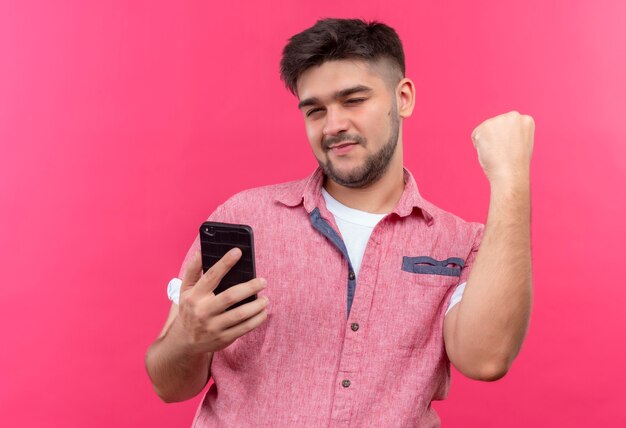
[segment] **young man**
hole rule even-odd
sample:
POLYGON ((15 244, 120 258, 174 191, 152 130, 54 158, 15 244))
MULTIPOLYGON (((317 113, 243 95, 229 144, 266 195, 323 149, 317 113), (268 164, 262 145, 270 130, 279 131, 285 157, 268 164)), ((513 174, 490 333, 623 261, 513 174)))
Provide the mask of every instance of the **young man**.
POLYGON ((237 194, 216 209, 210 220, 251 225, 255 234, 257 278, 216 295, 212 291, 241 254, 235 248, 202 276, 197 239, 186 257, 178 279, 171 281, 169 293, 174 302, 164 329, 145 355, 148 373, 159 396, 166 401, 181 401, 197 395, 212 377, 214 381, 198 410, 194 426, 357 427, 439 426, 439 420, 430 403, 447 397, 450 361, 467 377, 488 381, 502 378, 519 352, 528 324, 532 297, 531 281, 529 172, 534 128, 532 118, 512 112, 484 121, 471 135, 492 190, 487 224, 468 223, 422 199, 412 176, 402 165, 402 121, 411 115, 415 100, 414 84, 405 75, 403 47, 394 30, 383 24, 349 20, 327 19, 291 38, 283 53, 280 72, 288 88, 297 96, 311 147, 320 167, 311 176, 303 180, 249 190, 237 194), (260 298, 230 311, 224 309, 255 293, 260 298))

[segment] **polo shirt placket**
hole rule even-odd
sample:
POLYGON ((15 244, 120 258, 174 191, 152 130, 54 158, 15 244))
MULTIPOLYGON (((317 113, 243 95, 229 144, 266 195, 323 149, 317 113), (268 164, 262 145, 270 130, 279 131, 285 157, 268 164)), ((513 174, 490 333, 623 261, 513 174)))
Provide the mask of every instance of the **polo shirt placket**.
POLYGON ((358 325, 354 322, 350 323, 350 314, 356 291, 356 277, 344 242, 339 232, 333 216, 328 211, 323 205, 324 217, 320 214, 320 208, 316 207, 310 214, 311 223, 316 230, 327 238, 330 244, 334 245, 342 255, 347 264, 347 323, 351 328, 344 328, 343 343, 339 368, 335 381, 335 390, 331 415, 333 426, 349 426, 351 410, 351 401, 358 383, 355 378, 358 374, 358 365, 356 359, 357 353, 355 352, 360 342, 355 333, 360 329, 352 327, 358 325))
POLYGON ((349 426, 352 409, 351 404, 360 385, 361 368, 359 364, 362 356, 361 351, 366 345, 365 340, 374 289, 377 279, 377 274, 381 256, 381 242, 389 233, 388 219, 389 215, 382 219, 374 228, 367 244, 363 258, 358 280, 359 290, 358 299, 356 293, 357 280, 345 245, 333 215, 327 209, 318 199, 319 206, 313 209, 310 215, 312 226, 341 252, 348 266, 347 289, 347 321, 344 330, 343 343, 339 368, 335 384, 335 393, 331 415, 332 426, 349 426))

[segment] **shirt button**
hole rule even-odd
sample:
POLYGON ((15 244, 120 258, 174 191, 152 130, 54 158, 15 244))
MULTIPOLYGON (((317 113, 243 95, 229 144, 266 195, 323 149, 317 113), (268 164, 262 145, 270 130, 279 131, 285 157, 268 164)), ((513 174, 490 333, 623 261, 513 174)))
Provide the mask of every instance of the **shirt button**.
POLYGON ((350 271, 349 274, 349 278, 350 280, 354 280, 355 278, 355 273, 352 271, 350 271))
POLYGON ((351 383, 350 380, 346 379, 345 378, 342 382, 342 386, 345 388, 348 388, 349 387, 351 383))
POLYGON ((355 332, 359 329, 359 324, 357 323, 352 323, 351 326, 352 331, 356 331, 355 332))

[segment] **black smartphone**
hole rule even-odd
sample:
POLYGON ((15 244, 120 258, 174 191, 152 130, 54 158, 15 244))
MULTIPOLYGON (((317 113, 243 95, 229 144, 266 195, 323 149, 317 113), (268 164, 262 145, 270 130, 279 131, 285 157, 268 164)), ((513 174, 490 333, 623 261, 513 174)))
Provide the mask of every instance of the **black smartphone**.
MULTIPOLYGON (((252 228, 246 225, 212 222, 204 222, 200 228, 200 238, 203 272, 205 272, 233 248, 238 247, 243 253, 239 260, 222 279, 214 291, 216 295, 235 285, 248 281, 256 277, 253 234, 252 228)), ((243 304, 254 301, 258 296, 253 295, 231 306, 227 310, 235 308, 243 304)))

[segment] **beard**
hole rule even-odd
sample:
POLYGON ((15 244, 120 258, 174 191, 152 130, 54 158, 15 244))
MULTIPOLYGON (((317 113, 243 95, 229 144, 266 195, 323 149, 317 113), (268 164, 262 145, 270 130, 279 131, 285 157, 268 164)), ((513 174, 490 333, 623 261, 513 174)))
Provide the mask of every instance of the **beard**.
MULTIPOLYGON (((397 108, 394 101, 390 115, 391 119, 390 134, 387 143, 381 147, 378 151, 367 156, 362 165, 355 168, 349 171, 342 172, 337 170, 330 159, 326 155, 326 163, 317 158, 318 163, 323 170, 326 176, 336 183, 345 187, 352 188, 363 188, 377 181, 384 175, 388 168, 398 143, 400 123, 397 112, 397 108)), ((329 138, 322 143, 327 154, 329 145, 340 143, 342 141, 353 141, 364 145, 367 143, 366 139, 357 135, 340 134, 339 136, 329 138)))

